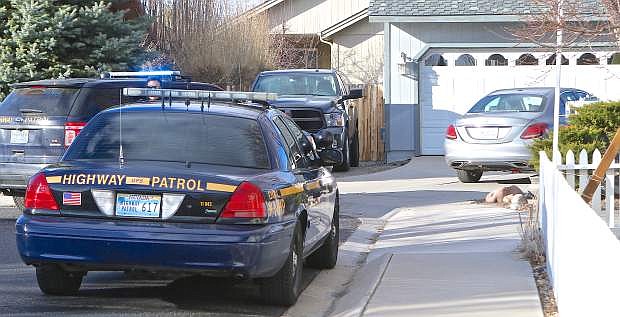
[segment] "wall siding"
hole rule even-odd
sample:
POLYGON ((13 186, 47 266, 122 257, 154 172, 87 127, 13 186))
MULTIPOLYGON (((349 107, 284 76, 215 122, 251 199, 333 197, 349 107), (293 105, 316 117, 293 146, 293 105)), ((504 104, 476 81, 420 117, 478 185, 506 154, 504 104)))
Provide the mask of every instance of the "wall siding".
POLYGON ((383 27, 379 24, 370 24, 367 19, 357 23, 333 36, 332 57, 332 67, 341 71, 355 84, 372 83, 382 83, 383 79, 383 68, 384 64, 383 57, 383 27))

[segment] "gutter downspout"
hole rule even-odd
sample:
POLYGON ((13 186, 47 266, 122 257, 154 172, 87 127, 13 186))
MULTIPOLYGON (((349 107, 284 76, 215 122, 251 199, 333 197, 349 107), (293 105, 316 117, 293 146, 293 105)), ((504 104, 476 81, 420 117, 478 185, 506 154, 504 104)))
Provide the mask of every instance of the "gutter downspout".
MULTIPOLYGON (((330 48, 330 65, 333 60, 332 58, 333 50, 333 43, 328 41, 324 40, 321 33, 317 33, 317 34, 319 37, 320 42, 325 44, 329 46, 330 48)), ((337 65, 336 70, 340 70, 340 62, 339 57, 338 55, 337 61, 337 65)))

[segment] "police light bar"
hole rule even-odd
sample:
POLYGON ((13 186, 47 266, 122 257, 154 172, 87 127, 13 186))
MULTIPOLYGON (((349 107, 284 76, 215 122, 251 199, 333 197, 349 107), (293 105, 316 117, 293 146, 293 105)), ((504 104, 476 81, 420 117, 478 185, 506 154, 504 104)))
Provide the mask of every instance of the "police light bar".
POLYGON ((141 77, 172 76, 181 76, 181 71, 143 71, 141 72, 108 72, 103 74, 102 77, 115 78, 141 77))
POLYGON ((136 88, 123 88, 123 96, 136 97, 152 97, 169 98, 190 99, 207 100, 205 99, 230 101, 231 100, 249 100, 264 101, 264 102, 277 100, 278 96, 276 93, 254 92, 221 91, 188 90, 162 89, 136 88))

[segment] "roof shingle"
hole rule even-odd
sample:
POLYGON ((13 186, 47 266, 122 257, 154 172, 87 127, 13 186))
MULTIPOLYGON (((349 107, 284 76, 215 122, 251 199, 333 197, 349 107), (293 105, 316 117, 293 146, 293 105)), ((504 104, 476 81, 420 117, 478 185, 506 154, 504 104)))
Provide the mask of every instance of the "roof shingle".
MULTIPOLYGON (((370 0, 369 11, 369 16, 462 16, 485 15, 526 15, 540 13, 546 8, 530 0, 451 0, 447 1, 437 0, 370 0)), ((595 12, 601 12, 601 3, 597 0, 582 0, 584 11, 595 12)))

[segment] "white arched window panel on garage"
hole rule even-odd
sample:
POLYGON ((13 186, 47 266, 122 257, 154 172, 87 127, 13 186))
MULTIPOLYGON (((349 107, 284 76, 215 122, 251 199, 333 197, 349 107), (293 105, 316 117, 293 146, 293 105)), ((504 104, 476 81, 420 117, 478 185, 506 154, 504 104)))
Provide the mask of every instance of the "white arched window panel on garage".
POLYGON ((595 56, 594 54, 590 53, 583 53, 577 60, 577 65, 599 65, 600 63, 600 59, 595 56))
POLYGON ((517 66, 524 66, 539 65, 539 61, 534 55, 527 53, 519 56, 519 57, 515 62, 517 66))
MULTIPOLYGON (((556 61, 555 54, 553 54, 548 58, 546 60, 546 65, 556 65, 556 61)), ((562 55, 562 60, 561 58, 562 64, 563 65, 569 65, 569 62, 568 57, 567 59, 565 55, 562 55)))
POLYGON ((448 65, 446 59, 440 54, 433 54, 426 58, 424 65, 427 66, 446 66, 448 65))
POLYGON ((487 66, 507 66, 508 64, 508 60, 501 54, 492 54, 486 59, 485 64, 487 66))
POLYGON ((475 66, 477 65, 477 61, 476 60, 472 55, 468 54, 462 54, 457 58, 455 62, 455 66, 475 66))
POLYGON ((607 64, 612 65, 616 65, 620 64, 620 53, 614 53, 610 55, 609 55, 607 59, 607 64))

